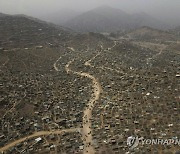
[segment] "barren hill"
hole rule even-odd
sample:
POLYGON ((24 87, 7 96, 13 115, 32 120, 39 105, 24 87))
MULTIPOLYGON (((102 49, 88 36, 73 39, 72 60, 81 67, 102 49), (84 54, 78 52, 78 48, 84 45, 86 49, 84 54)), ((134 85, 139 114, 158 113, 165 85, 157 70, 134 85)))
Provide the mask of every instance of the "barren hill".
POLYGON ((165 31, 155 29, 148 27, 141 27, 143 28, 136 29, 132 31, 127 33, 124 37, 129 39, 144 40, 163 40, 161 41, 170 40, 176 40, 176 37, 172 34, 165 31))
POLYGON ((112 8, 108 6, 102 6, 100 7, 99 7, 79 15, 68 21, 63 26, 68 27, 76 31, 81 32, 114 32, 120 30, 125 30, 137 28, 144 26, 150 26, 156 28, 167 28, 167 25, 164 23, 155 18, 154 18, 149 15, 145 13, 129 14, 119 9, 112 8))
POLYGON ((25 46, 33 44, 37 45, 42 44, 46 42, 50 43, 55 40, 67 40, 69 33, 65 28, 56 26, 34 18, 22 15, 3 15, 1 16, 0 17, 0 33, 1 33, 0 37, 1 47, 7 47, 6 43, 7 44, 12 47, 25 46))

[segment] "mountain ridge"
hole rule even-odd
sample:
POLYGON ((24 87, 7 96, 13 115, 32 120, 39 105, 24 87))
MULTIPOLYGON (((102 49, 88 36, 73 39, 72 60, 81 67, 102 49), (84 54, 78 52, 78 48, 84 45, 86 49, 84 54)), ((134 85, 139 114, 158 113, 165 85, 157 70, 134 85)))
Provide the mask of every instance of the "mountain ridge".
POLYGON ((119 9, 114 8, 107 6, 100 6, 100 7, 93 9, 79 15, 63 24, 64 26, 72 29, 79 32, 114 32, 120 30, 135 29, 144 26, 149 26, 153 28, 163 29, 169 27, 165 23, 153 17, 152 17, 146 13, 142 12, 134 14, 129 14, 119 9))

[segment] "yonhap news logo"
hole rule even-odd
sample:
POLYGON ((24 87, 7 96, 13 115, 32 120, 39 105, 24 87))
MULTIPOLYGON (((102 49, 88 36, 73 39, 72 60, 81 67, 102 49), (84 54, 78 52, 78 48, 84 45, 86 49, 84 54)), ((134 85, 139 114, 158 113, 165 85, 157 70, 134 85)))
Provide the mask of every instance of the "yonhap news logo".
POLYGON ((139 146, 137 145, 172 145, 172 144, 180 146, 180 139, 179 139, 176 137, 169 139, 144 139, 143 137, 131 136, 127 138, 127 144, 130 149, 134 149, 135 148, 139 146))
POLYGON ((138 137, 132 136, 131 136, 127 138, 127 144, 129 147, 129 148, 133 149, 139 145, 140 139, 143 139, 138 137))

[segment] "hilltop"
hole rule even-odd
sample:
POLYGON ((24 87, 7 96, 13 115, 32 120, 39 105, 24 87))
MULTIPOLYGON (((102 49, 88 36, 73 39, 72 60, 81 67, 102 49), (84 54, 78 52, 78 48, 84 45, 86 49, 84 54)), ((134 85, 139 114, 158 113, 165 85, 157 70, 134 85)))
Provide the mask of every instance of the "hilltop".
POLYGON ((62 27, 53 25, 54 24, 47 23, 38 19, 23 15, 1 15, 0 18, 0 22, 3 24, 0 24, 0 30, 1 36, 0 34, 1 47, 6 48, 7 48, 7 43, 9 47, 10 46, 15 47, 24 46, 24 47, 32 44, 37 45, 43 44, 46 42, 50 43, 55 40, 58 41, 67 40, 70 34, 67 29, 66 29, 62 27))
POLYGON ((63 25, 72 29, 79 32, 114 32, 120 30, 126 30, 138 28, 144 26, 148 26, 156 28, 166 28, 169 26, 168 25, 156 19, 145 13, 129 14, 119 9, 114 8, 107 6, 102 6, 97 8, 96 8, 81 14, 66 22, 63 25))

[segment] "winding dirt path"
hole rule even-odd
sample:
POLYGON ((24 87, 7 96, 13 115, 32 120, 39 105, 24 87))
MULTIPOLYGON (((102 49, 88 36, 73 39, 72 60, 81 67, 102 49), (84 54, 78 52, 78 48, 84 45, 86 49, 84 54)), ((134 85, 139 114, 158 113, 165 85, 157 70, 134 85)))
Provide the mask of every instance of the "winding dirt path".
POLYGON ((153 60, 162 54, 162 53, 167 47, 168 46, 164 45, 160 47, 162 48, 158 49, 161 50, 156 54, 154 54, 151 58, 147 58, 146 60, 146 64, 149 64, 147 65, 151 64, 152 59, 153 60))
POLYGON ((53 66, 56 71, 60 71, 57 65, 57 64, 62 57, 60 56, 53 65, 53 66))
MULTIPOLYGON (((90 154, 94 154, 95 152, 93 145, 92 131, 91 126, 92 128, 91 118, 92 120, 92 111, 96 102, 99 100, 102 89, 100 84, 98 80, 93 76, 88 73, 74 71, 70 69, 70 65, 73 63, 74 59, 70 61, 69 61, 65 67, 67 73, 71 73, 76 75, 88 78, 92 80, 93 92, 90 99, 88 104, 84 111, 83 122, 82 134, 82 138, 84 145, 84 149, 83 153, 86 154, 86 153, 90 154)), ((95 59, 95 58, 101 54, 101 52, 98 52, 94 57, 84 63, 85 66, 96 67, 91 65, 91 61, 95 59)), ((108 48, 108 51, 112 50, 117 44, 116 40, 111 48, 108 48)), ((101 44, 101 50, 103 50, 103 46, 101 44)))
MULTIPOLYGON (((76 75, 88 78, 92 80, 92 84, 93 90, 91 97, 84 111, 83 122, 83 127, 82 129, 78 128, 66 129, 62 130, 48 131, 43 131, 35 132, 31 135, 18 139, 0 148, 0 152, 1 152, 5 151, 14 146, 25 141, 26 140, 41 136, 53 134, 60 134, 66 132, 81 132, 82 134, 82 138, 84 145, 84 149, 83 153, 86 154, 86 153, 90 154, 94 154, 95 152, 94 145, 93 147, 92 129, 91 130, 92 125, 91 121, 92 117, 92 111, 96 102, 99 100, 102 89, 100 84, 98 80, 93 76, 88 73, 74 71, 70 69, 70 66, 74 60, 75 59, 73 59, 66 64, 65 69, 67 73, 71 73, 76 75)), ((56 71, 60 71, 57 64, 62 57, 60 56, 53 65, 53 66, 56 71)), ((94 67, 89 63, 98 56, 100 55, 100 51, 98 54, 91 59, 86 62, 85 64, 86 66, 88 65, 92 67, 94 67)), ((108 49, 110 50, 114 47, 115 47, 117 43, 115 42, 114 46, 108 49)), ((74 48, 69 48, 70 50, 75 51, 74 48)), ((103 47, 101 44, 101 48, 103 51, 103 47)))
MULTIPOLYGON (((29 139, 33 139, 32 138, 46 135, 55 134, 57 135, 65 132, 73 132, 78 131, 76 132, 81 132, 81 129, 79 128, 73 128, 71 129, 57 130, 53 131, 55 130, 49 131, 43 131, 35 132, 31 135, 29 135, 25 137, 18 139, 2 147, 0 147, 0 151, 1 153, 7 150, 12 147, 16 146, 16 145, 25 141, 29 139)), ((55 62, 53 65, 53 66, 56 71, 60 71, 57 65, 59 61, 62 57, 60 56, 55 62)))
POLYGON ((74 128, 70 129, 59 130, 53 131, 43 131, 35 132, 31 135, 21 138, 10 143, 1 148, 0 147, 0 152, 6 151, 7 150, 12 147, 13 147, 18 144, 23 142, 29 139, 33 139, 32 138, 46 135, 57 134, 55 135, 68 132, 77 132, 75 131, 79 132, 80 130, 80 128, 76 128, 72 129, 74 128))
POLYGON ((93 76, 88 73, 83 73, 74 71, 70 69, 70 66, 74 60, 73 60, 69 62, 68 63, 65 68, 68 74, 69 73, 73 73, 73 74, 88 78, 92 80, 93 92, 90 99, 88 104, 84 111, 83 121, 82 136, 83 141, 84 145, 84 149, 83 153, 94 154, 95 152, 93 145, 92 132, 91 126, 92 126, 91 120, 92 118, 92 111, 97 100, 98 102, 100 95, 100 94, 102 90, 101 86, 98 80, 93 76))

